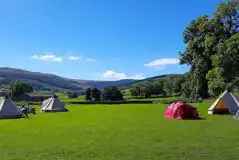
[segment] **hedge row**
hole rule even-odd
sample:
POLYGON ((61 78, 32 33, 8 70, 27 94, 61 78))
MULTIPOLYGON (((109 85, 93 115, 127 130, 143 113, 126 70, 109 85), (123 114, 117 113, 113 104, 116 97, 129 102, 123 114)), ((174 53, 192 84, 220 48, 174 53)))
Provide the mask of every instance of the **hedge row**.
MULTIPOLYGON (((67 102, 63 101, 63 103, 70 104, 86 104, 84 105, 91 104, 169 104, 173 102, 172 100, 132 100, 128 101, 81 101, 67 102)), ((23 104, 36 105, 40 105, 43 103, 39 102, 17 102, 15 103, 19 106, 22 106, 23 104)), ((187 103, 196 103, 196 101, 195 100, 185 99, 179 98, 181 99, 177 99, 177 101, 179 101, 187 103)))
MULTIPOLYGON (((173 102, 172 100, 132 100, 130 101, 82 101, 68 102, 68 104, 169 104, 173 102)), ((186 99, 180 99, 176 100, 179 101, 187 103, 198 103, 194 100, 186 99)))
POLYGON ((146 100, 144 101, 83 101, 85 102, 81 101, 69 102, 69 104, 151 104, 154 102, 150 100, 146 100))

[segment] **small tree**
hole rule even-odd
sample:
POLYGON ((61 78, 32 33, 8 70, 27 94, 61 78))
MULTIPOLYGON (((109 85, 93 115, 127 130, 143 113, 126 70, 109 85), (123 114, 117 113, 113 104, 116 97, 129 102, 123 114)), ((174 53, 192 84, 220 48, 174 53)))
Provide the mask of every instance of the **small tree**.
POLYGON ((85 100, 89 100, 87 101, 92 100, 91 93, 91 88, 87 88, 89 89, 86 89, 85 94, 85 100))
POLYGON ((96 101, 100 101, 101 99, 101 91, 99 89, 95 88, 94 88, 92 89, 91 90, 91 98, 96 101))
POLYGON ((141 84, 140 89, 141 96, 146 97, 144 98, 148 98, 151 97, 151 93, 152 87, 150 84, 141 84))
POLYGON ((19 96, 25 93, 29 93, 33 92, 33 88, 32 86, 28 84, 23 81, 20 81, 19 80, 12 82, 10 85, 11 95, 14 100, 17 100, 19 96))
POLYGON ((68 92, 67 95, 68 93, 68 98, 76 98, 80 95, 79 94, 78 92, 68 92))

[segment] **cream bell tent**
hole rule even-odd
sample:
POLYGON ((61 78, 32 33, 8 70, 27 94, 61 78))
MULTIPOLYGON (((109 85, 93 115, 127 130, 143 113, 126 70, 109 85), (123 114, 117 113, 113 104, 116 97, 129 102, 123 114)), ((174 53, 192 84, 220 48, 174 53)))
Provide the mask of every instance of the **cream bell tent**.
MULTIPOLYGON (((233 117, 238 120, 239 120, 239 109, 236 113, 237 114, 233 117)), ((239 97, 236 97, 236 98, 239 103, 239 97)))
POLYGON ((65 108, 64 104, 61 103, 57 96, 54 96, 50 98, 44 101, 43 100, 41 111, 44 112, 65 112, 69 110, 65 108))
POLYGON ((6 98, 3 99, 0 103, 0 117, 1 119, 8 118, 21 118, 21 114, 22 115, 20 110, 10 99, 6 97, 6 98))
POLYGON ((239 109, 239 103, 236 97, 231 93, 227 91, 225 91, 213 104, 208 110, 208 114, 222 113, 226 113, 235 114, 239 109))

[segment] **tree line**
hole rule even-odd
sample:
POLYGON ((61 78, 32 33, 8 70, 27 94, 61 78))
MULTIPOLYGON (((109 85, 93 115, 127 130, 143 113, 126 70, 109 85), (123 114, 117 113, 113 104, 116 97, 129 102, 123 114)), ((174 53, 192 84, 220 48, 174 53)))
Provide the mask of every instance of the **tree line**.
POLYGON ((136 84, 130 89, 130 92, 132 96, 137 97, 149 98, 153 96, 172 96, 172 94, 184 94, 184 89, 183 85, 185 81, 185 76, 183 75, 175 75, 177 76, 172 76, 152 81, 154 82, 148 82, 136 84))
MULTIPOLYGON (((90 88, 86 89, 86 91, 82 93, 78 92, 68 92, 68 98, 76 98, 81 95, 83 94, 85 95, 85 99, 89 101, 116 101, 123 100, 123 95, 119 89, 119 88, 118 88, 114 86, 111 87, 107 87, 102 91, 96 88, 90 88)), ((33 92, 33 87, 29 84, 25 83, 24 81, 18 80, 10 83, 10 91, 8 95, 9 96, 14 100, 17 100, 21 95, 25 93, 29 93, 33 92)))
POLYGON ((25 83, 24 81, 18 80, 16 81, 14 81, 10 83, 10 92, 8 96, 10 96, 13 100, 17 100, 19 97, 20 96, 25 93, 29 93, 33 92, 33 87, 29 84, 25 83))
POLYGON ((86 89, 85 94, 85 100, 92 101, 116 101, 123 100, 123 95, 119 89, 120 88, 118 88, 114 86, 110 87, 105 87, 103 91, 98 90, 100 89, 94 88, 90 88, 86 89))

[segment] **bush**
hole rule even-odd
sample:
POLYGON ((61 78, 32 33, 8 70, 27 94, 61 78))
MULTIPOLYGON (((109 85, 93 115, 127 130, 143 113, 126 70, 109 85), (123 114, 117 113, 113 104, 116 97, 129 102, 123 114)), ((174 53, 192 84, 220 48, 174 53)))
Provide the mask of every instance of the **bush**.
POLYGON ((77 98, 79 95, 79 93, 75 92, 68 92, 68 98, 77 98))
POLYGON ((119 101, 123 100, 123 95, 119 89, 117 87, 113 86, 114 87, 108 87, 104 88, 103 96, 103 100, 106 101, 119 101))

